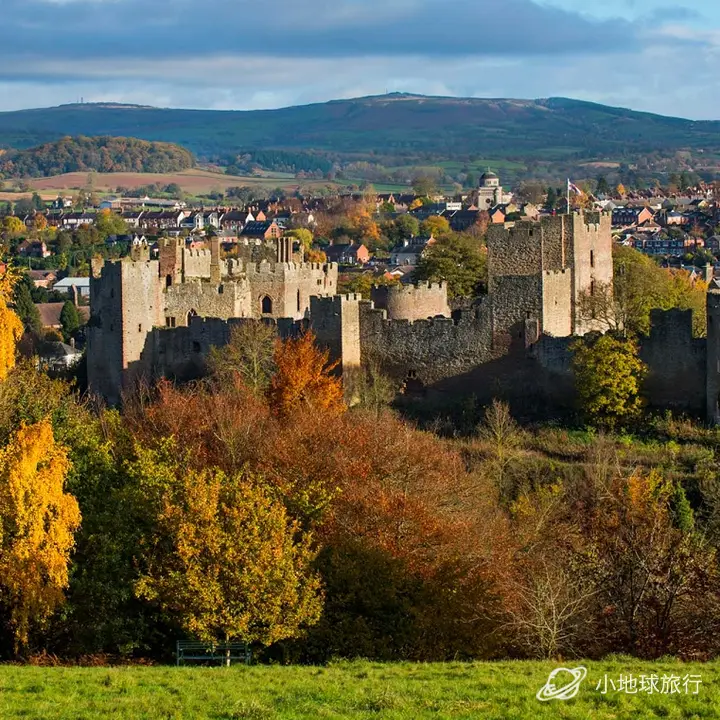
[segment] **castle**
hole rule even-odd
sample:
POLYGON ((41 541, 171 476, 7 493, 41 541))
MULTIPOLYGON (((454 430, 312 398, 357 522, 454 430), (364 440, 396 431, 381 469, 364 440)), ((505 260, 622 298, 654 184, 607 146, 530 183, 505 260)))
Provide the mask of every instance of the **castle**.
MULTIPOLYGON (((281 336, 292 335, 308 325, 344 370, 372 363, 396 379, 413 379, 418 385, 440 392, 476 396, 480 401, 497 396, 517 396, 547 408, 566 401, 572 392, 569 347, 574 337, 600 328, 580 311, 581 298, 613 280, 611 216, 603 213, 578 213, 490 227, 487 236, 489 293, 466 310, 450 313, 445 283, 375 288, 370 299, 337 294, 337 265, 304 263, 289 238, 279 238, 262 247, 246 248, 238 259, 221 260, 218 239, 212 239, 210 250, 186 250, 183 240, 162 240, 158 259, 151 260, 146 247, 121 260, 94 264, 91 285, 91 318, 88 329, 88 375, 90 388, 114 404, 137 377, 192 377, 201 372, 209 348, 228 343, 233 326, 248 322, 273 322, 281 336)), ((653 332, 642 342, 642 356, 650 368, 646 389, 653 404, 720 419, 717 407, 720 387, 720 291, 710 294, 708 340, 693 338, 691 312, 653 312, 653 332)))

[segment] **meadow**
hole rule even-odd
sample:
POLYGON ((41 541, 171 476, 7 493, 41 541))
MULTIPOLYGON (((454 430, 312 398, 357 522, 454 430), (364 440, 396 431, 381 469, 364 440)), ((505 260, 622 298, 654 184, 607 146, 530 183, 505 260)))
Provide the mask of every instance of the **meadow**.
POLYGON ((565 662, 566 667, 586 666, 588 673, 575 699, 538 702, 536 694, 558 663, 525 661, 419 664, 386 664, 364 661, 342 661, 323 666, 263 666, 220 668, 178 667, 60 667, 0 666, 0 714, 2 718, 85 720, 100 718, 143 720, 178 718, 229 720, 293 720, 386 718, 390 720, 463 720, 513 718, 520 720, 559 718, 583 720, 613 720, 655 718, 720 718, 720 663, 686 664, 671 659, 649 663, 626 657, 615 657, 602 662, 565 662), (601 692, 606 674, 617 683, 620 675, 702 676, 698 694, 686 693, 680 684, 681 693, 649 693, 601 692))

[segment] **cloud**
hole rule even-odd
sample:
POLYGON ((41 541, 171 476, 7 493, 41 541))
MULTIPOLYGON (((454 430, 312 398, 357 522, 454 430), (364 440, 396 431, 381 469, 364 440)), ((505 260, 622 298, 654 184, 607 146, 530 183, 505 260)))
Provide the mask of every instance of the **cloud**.
POLYGON ((152 105, 230 109, 268 108, 397 90, 428 94, 509 97, 570 96, 653 111, 704 117, 718 117, 716 68, 720 35, 708 22, 700 29, 684 23, 689 15, 668 10, 651 22, 591 17, 592 5, 585 3, 582 13, 531 0, 263 0, 28 0, 3 0, 3 42, 0 46, 0 109, 57 104, 77 100, 133 102, 152 105))
POLYGON ((399 0, 258 0, 51 0, 3 0, 4 41, 0 48, 0 57, 11 63, 10 72, 33 66, 39 59, 156 58, 258 53, 276 57, 327 57, 340 58, 373 55, 478 56, 519 54, 524 56, 617 51, 635 38, 635 29, 626 21, 596 21, 562 9, 541 5, 530 0, 399 0))

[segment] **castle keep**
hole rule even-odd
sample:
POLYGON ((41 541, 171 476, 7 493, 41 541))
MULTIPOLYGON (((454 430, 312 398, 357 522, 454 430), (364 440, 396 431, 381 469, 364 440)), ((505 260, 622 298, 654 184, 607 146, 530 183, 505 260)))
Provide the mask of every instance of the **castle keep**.
POLYGON ((335 295, 337 288, 337 266, 333 264, 304 263, 299 253, 293 253, 292 237, 273 240, 270 248, 263 245, 247 246, 238 258, 221 260, 219 238, 212 238, 210 249, 188 250, 183 239, 164 240, 159 249, 159 259, 151 260, 147 246, 136 248, 131 256, 118 261, 94 263, 90 289, 91 299, 91 317, 88 328, 88 376, 90 387, 114 404, 119 402, 121 390, 139 376, 153 377, 157 368, 151 361, 155 354, 153 329, 162 328, 172 330, 187 327, 194 317, 211 317, 226 321, 232 318, 265 319, 287 318, 293 321, 306 318, 310 307, 310 298, 335 295), (268 249, 272 250, 273 259, 268 259, 268 249))
MULTIPOLYGON (((613 283, 611 221, 609 214, 583 213, 490 227, 487 240, 489 293, 467 310, 450 313, 445 283, 429 283, 373 289, 371 300, 337 294, 337 265, 304 263, 288 238, 275 239, 262 247, 245 248, 238 258, 222 259, 216 239, 209 250, 187 250, 182 240, 165 240, 155 261, 149 259, 147 248, 140 248, 132 257, 95 266, 91 286, 91 318, 88 330, 88 372, 90 388, 114 404, 137 377, 192 377, 201 371, 210 347, 228 343, 233 325, 261 320, 274 323, 283 337, 310 326, 318 339, 346 369, 371 363, 398 379, 412 378, 426 387, 453 394, 475 394, 481 401, 496 396, 536 397, 538 405, 547 407, 571 392, 569 347, 574 337, 599 328, 580 313, 580 298, 613 283)), ((642 343, 642 355, 650 370, 645 389, 653 406, 670 407, 720 420, 720 293, 709 293, 708 340, 692 338, 690 314, 677 311, 653 313, 653 331, 642 343)))

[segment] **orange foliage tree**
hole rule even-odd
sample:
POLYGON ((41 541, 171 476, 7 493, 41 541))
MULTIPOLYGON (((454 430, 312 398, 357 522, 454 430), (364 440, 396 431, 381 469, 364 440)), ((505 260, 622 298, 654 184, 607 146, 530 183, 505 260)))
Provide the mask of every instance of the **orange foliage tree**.
POLYGON ((297 338, 284 341, 278 341, 274 357, 276 369, 268 390, 268 399, 273 410, 281 417, 286 417, 300 410, 307 409, 339 413, 345 409, 341 379, 332 374, 339 362, 329 362, 329 351, 319 349, 315 343, 315 336, 309 331, 297 338))
POLYGON ((47 619, 64 599, 64 590, 68 584, 68 563, 74 544, 74 533, 80 522, 80 512, 76 499, 64 491, 64 482, 70 466, 66 449, 55 442, 49 420, 33 425, 23 425, 0 452, 0 603, 8 610, 17 649, 27 643, 31 623, 47 619))

